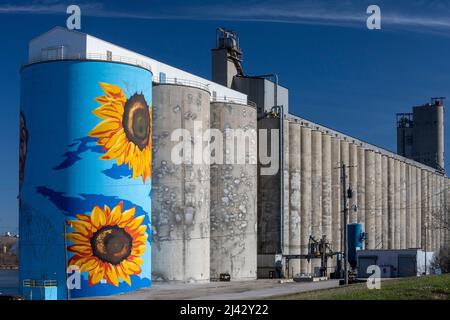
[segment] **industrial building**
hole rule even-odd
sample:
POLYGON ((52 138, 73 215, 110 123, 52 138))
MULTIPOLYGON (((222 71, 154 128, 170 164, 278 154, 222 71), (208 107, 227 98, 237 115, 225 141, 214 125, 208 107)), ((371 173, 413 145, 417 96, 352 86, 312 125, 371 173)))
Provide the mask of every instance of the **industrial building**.
POLYGON ((445 173, 444 154, 444 102, 445 98, 441 97, 439 98, 432 98, 432 102, 419 106, 413 107, 413 113, 406 113, 397 114, 397 152, 398 154, 425 164, 445 173))
MULTIPOLYGON (((57 27, 31 41, 29 45, 29 63, 22 68, 21 110, 24 114, 20 148, 27 152, 21 158, 22 178, 20 227, 21 253, 21 280, 50 280, 58 289, 58 299, 68 298, 76 289, 66 292, 66 263, 79 261, 84 280, 91 288, 83 296, 113 294, 150 286, 151 281, 199 283, 218 279, 226 273, 232 281, 271 277, 280 258, 286 275, 332 274, 341 263, 343 248, 343 212, 348 209, 348 223, 359 224, 365 232, 366 250, 421 248, 425 251, 436 251, 449 243, 448 234, 440 225, 448 220, 449 182, 441 169, 394 153, 289 113, 289 90, 281 85, 276 74, 248 75, 242 65, 242 53, 236 33, 218 28, 216 48, 212 50, 212 82, 132 51, 86 34, 57 27), (269 145, 279 141, 279 169, 275 175, 261 175, 267 164, 250 161, 243 164, 173 163, 171 154, 178 143, 170 137, 176 129, 183 129, 193 137, 187 144, 201 141, 201 147, 206 148, 209 143, 201 138, 213 129, 223 133, 226 141, 230 129, 246 131, 277 128, 281 133, 276 141, 269 140, 269 145), (124 260, 107 257, 108 245, 92 248, 83 243, 88 235, 97 242, 112 235, 120 242, 110 248, 124 260), (328 249, 330 261, 323 271, 323 260, 311 257, 311 243, 324 243, 328 249), (52 141, 59 132, 49 154, 34 148, 32 142, 37 136, 52 141), (63 235, 75 228, 87 236, 72 235, 68 241, 80 241, 69 251, 63 235), (115 230, 111 212, 122 215, 115 230), (81 221, 70 224, 65 231, 67 215, 81 221), (145 121, 149 111, 152 120, 149 131, 145 121), (136 210, 135 221, 129 219, 128 210, 136 210), (45 112, 35 112, 37 99, 45 112), (79 253, 80 257, 74 260, 67 252, 79 253), (79 199, 90 205, 92 209, 78 204, 79 199), (88 220, 96 229, 84 228, 88 220), (149 145, 152 149, 151 158, 145 151, 149 145), (35 259, 45 260, 36 268, 35 259), (130 124, 129 119, 136 119, 136 126, 130 124), (53 108, 63 108, 53 115, 53 108), (134 161, 129 154, 141 157, 134 161), (66 161, 57 165, 62 156, 66 161), (88 260, 97 254, 98 260, 88 260), (123 122, 116 121, 119 113, 123 122), (38 228, 33 221, 41 221, 38 228)), ((249 142, 246 158, 262 146, 259 138, 249 142)), ((224 143, 223 153, 230 152, 224 143)))

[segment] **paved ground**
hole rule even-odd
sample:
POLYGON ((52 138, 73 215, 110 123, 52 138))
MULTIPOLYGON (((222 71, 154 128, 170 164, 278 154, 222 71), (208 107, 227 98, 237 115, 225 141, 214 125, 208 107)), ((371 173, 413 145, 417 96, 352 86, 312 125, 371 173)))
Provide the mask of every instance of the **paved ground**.
POLYGON ((331 280, 318 282, 300 283, 281 283, 277 280, 272 279, 264 280, 233 282, 214 282, 206 284, 162 284, 154 283, 150 289, 145 289, 126 294, 109 297, 101 297, 96 299, 133 300, 228 300, 261 299, 276 296, 337 287, 339 286, 339 280, 331 280))

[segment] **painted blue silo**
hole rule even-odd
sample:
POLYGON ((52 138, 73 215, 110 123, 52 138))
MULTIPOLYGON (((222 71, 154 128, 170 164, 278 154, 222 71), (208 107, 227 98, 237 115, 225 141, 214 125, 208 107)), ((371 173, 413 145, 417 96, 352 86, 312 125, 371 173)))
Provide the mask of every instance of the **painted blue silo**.
POLYGON ((21 99, 20 118, 21 122, 20 171, 20 275, 22 293, 26 299, 62 299, 80 297, 103 296, 126 292, 151 286, 151 274, 150 222, 151 218, 151 147, 152 75, 150 71, 136 66, 106 61, 88 61, 62 60, 31 64, 21 69, 21 99))
POLYGON ((363 239, 364 241, 363 235, 362 224, 348 224, 347 229, 348 227, 348 261, 350 265, 352 268, 356 268, 357 262, 356 252, 363 249, 363 239))

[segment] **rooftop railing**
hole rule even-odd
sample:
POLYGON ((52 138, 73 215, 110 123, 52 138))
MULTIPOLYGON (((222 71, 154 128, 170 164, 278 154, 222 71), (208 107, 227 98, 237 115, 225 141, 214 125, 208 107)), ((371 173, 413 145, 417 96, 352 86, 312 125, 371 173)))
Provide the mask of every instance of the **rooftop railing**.
POLYGON ((86 60, 103 61, 124 63, 126 64, 138 66, 150 71, 152 71, 151 65, 141 60, 133 58, 123 56, 102 54, 98 53, 90 53, 86 54, 72 54, 74 55, 66 54, 58 56, 42 56, 31 59, 28 63, 29 64, 48 61, 74 60, 79 60, 83 61, 86 60))
POLYGON ((247 99, 237 98, 224 96, 222 97, 212 97, 212 102, 228 103, 232 103, 242 105, 249 105, 255 108, 256 108, 256 104, 253 102, 247 99))
POLYGON ((207 84, 193 80, 182 79, 178 78, 165 78, 154 76, 153 77, 153 82, 161 84, 173 84, 187 86, 202 89, 211 92, 208 84, 207 84))

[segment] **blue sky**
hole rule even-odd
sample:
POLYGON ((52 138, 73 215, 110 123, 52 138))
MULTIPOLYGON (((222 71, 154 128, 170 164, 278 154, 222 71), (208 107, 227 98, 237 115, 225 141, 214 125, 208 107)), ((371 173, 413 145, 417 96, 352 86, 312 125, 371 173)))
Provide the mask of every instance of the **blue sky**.
MULTIPOLYGON (((57 25, 65 26, 67 4, 78 4, 82 11, 82 31, 120 45, 204 77, 210 78, 210 49, 215 45, 215 29, 221 25, 239 32, 244 53, 244 67, 248 74, 278 73, 281 83, 290 89, 290 108, 291 112, 380 146, 395 151, 395 112, 409 112, 411 106, 424 103, 434 96, 450 96, 450 2, 435 0, 358 1, 352 0, 330 1, 299 0, 295 1, 177 1, 62 1, 50 0, 18 1, 0 0, 0 33, 2 40, 0 55, 0 86, 1 90, 0 131, 2 150, 0 161, 0 199, 2 207, 0 214, 0 232, 17 231, 18 218, 17 214, 19 70, 27 58, 27 44, 29 40, 57 25), (382 12, 382 31, 369 31, 366 27, 366 8, 371 4, 380 5, 382 12)), ((449 150, 450 135, 446 131, 446 149, 449 150)), ((446 170, 450 169, 448 158, 446 170)))

